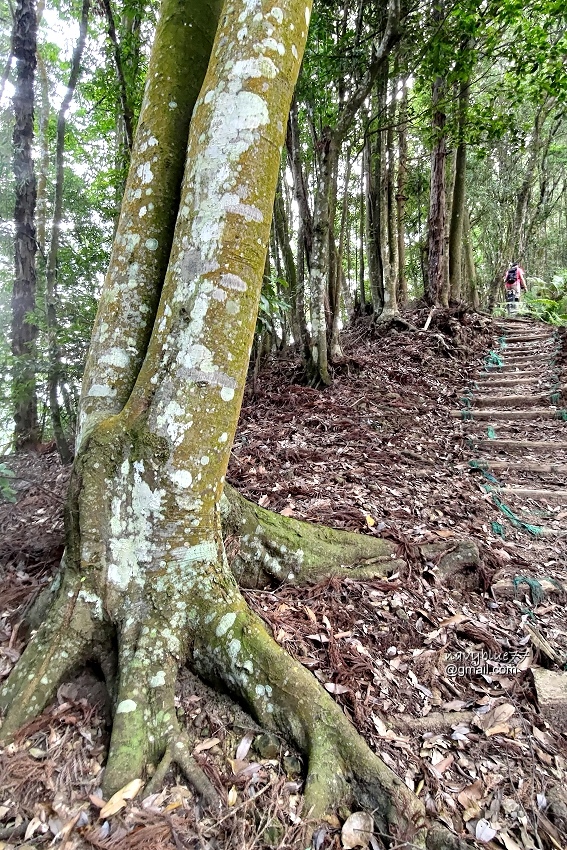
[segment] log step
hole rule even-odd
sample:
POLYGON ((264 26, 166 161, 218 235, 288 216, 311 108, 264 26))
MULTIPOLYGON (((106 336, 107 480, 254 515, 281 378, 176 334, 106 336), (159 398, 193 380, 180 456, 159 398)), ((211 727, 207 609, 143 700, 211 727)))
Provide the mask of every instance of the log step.
POLYGON ((490 448, 499 449, 509 451, 521 451, 526 453, 533 452, 537 453, 543 451, 550 453, 556 450, 567 451, 567 441, 533 441, 498 438, 493 440, 487 439, 480 439, 476 441, 476 446, 483 449, 490 448))
MULTIPOLYGON (((502 353, 500 356, 504 365, 514 365, 519 364, 523 365, 534 364, 534 360, 538 360, 541 365, 546 365, 553 361, 553 357, 546 356, 545 361, 543 358, 539 358, 532 353, 528 354, 523 353, 511 354, 502 353)), ((549 352, 549 354, 556 353, 554 352, 549 352)))
POLYGON ((558 490, 553 490, 537 489, 518 487, 494 487, 490 490, 499 496, 503 496, 507 498, 529 498, 537 500, 567 502, 567 488, 558 490))
POLYGON ((530 335, 526 334, 511 334, 509 335, 505 335, 505 341, 508 346, 510 343, 521 342, 521 343, 528 342, 535 342, 556 340, 555 334, 543 334, 539 335, 533 334, 530 335))
POLYGON ((472 471, 484 468, 494 470, 503 470, 517 472, 532 472, 556 474, 565 474, 567 477, 567 464, 549 463, 526 460, 516 463, 506 460, 494 460, 490 458, 479 458, 469 461, 469 464, 459 464, 457 468, 468 469, 472 471))
POLYGON ((513 378, 490 378, 486 379, 480 378, 473 382, 478 386, 479 389, 486 390, 492 387, 510 387, 521 386, 538 383, 552 383, 548 378, 547 381, 533 377, 526 376, 526 377, 517 379, 513 378))
POLYGON ((463 413, 468 413, 473 421, 482 420, 526 420, 547 419, 556 419, 556 414, 554 408, 535 408, 526 410, 492 410, 488 409, 472 410, 452 410, 451 415, 455 418, 468 418, 463 416, 463 413))
POLYGON ((546 393, 500 396, 489 395, 483 396, 479 396, 475 395, 473 398, 474 404, 473 412, 476 412, 476 406, 483 408, 493 406, 514 407, 524 405, 532 405, 535 403, 540 403, 544 404, 550 402, 550 394, 546 393))
POLYGON ((526 364, 520 364, 504 363, 501 367, 490 367, 484 374, 494 374, 511 373, 517 375, 540 375, 548 369, 551 369, 554 364, 546 363, 544 368, 538 369, 521 369, 520 366, 526 364))

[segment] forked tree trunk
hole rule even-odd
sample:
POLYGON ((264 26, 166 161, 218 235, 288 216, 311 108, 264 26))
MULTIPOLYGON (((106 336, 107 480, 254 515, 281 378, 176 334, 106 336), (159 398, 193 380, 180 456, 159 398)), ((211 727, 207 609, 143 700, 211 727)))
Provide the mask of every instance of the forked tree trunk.
POLYGON ((14 435, 16 447, 23 448, 37 442, 39 438, 34 354, 38 330, 30 316, 36 308, 36 235, 35 227, 36 183, 32 153, 34 130, 34 83, 37 43, 37 21, 35 0, 19 0, 15 12, 12 51, 17 63, 17 74, 14 93, 13 168, 15 187, 14 230, 14 280, 12 294, 11 348, 13 357, 12 386, 12 402, 15 426, 14 435))
MULTIPOLYGON (((250 0, 232 0, 224 9, 203 87, 192 116, 182 194, 158 306, 155 302, 156 275, 120 279, 110 269, 93 339, 100 357, 90 356, 68 510, 65 562, 52 608, 12 672, 0 698, 7 712, 1 732, 4 740, 45 706, 61 681, 89 657, 99 662, 109 685, 115 706, 110 750, 103 783, 106 795, 155 767, 154 784, 160 781, 172 760, 178 763, 211 804, 219 803, 212 788, 191 759, 191 739, 175 718, 174 690, 178 669, 187 661, 207 680, 221 683, 251 710, 262 724, 285 735, 307 755, 306 810, 315 820, 353 800, 373 812, 377 828, 403 846, 457 847, 458 842, 437 830, 427 831, 423 805, 360 738, 344 714, 316 679, 274 641, 258 617, 250 611, 228 566, 222 538, 223 484, 243 393, 256 318, 286 117, 305 44, 310 8, 303 0, 285 0, 262 16, 250 0)), ((240 542, 254 552, 266 550, 261 562, 290 581, 306 567, 319 542, 327 564, 334 544, 341 550, 356 535, 310 531, 309 526, 277 517, 271 534, 269 517, 243 506, 235 527, 246 530, 240 542)), ((182 24, 193 12, 209 30, 211 9, 203 20, 202 3, 165 0, 151 64, 146 99, 159 98, 166 126, 174 97, 165 84, 186 81, 188 57, 178 33, 198 29, 182 24)), ((171 149, 156 107, 154 129, 162 143, 140 122, 131 168, 134 173, 122 212, 126 215, 141 183, 157 199, 162 157, 184 155, 171 149)), ((162 230, 147 229, 141 215, 122 231, 119 244, 128 257, 137 250, 158 251, 162 230)), ((378 560, 393 567, 391 546, 384 541, 361 544, 359 557, 377 549, 378 560)))

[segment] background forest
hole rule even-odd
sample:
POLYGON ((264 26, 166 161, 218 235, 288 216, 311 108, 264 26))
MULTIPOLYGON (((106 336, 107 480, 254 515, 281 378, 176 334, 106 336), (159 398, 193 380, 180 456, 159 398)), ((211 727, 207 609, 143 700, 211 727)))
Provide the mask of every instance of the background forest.
MULTIPOLYGON (((501 280, 508 263, 518 259, 527 272, 532 308, 557 324, 567 315, 567 229, 566 16, 564 4, 555 0, 484 2, 435 0, 425 3, 318 0, 314 8, 307 49, 287 129, 252 361, 254 371, 269 353, 296 343, 302 353, 306 380, 316 387, 331 383, 333 363, 341 362, 340 329, 355 315, 372 314, 376 321, 401 321, 400 314, 420 298, 431 307, 461 304, 492 310, 501 299, 501 280)), ((64 2, 8 1, 0 4, 2 65, 0 111, 0 355, 2 362, 0 425, 5 445, 11 440, 15 413, 17 446, 55 439, 63 461, 70 460, 83 365, 120 206, 159 4, 140 0, 64 2)))

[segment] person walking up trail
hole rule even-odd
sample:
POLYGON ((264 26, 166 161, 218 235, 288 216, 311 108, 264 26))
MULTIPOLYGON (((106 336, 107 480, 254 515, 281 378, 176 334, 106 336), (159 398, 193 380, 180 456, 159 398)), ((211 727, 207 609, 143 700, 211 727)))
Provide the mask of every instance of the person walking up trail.
POLYGON ((515 261, 510 265, 504 276, 504 282, 506 301, 508 314, 515 313, 521 296, 521 292, 526 292, 527 288, 524 271, 515 261))

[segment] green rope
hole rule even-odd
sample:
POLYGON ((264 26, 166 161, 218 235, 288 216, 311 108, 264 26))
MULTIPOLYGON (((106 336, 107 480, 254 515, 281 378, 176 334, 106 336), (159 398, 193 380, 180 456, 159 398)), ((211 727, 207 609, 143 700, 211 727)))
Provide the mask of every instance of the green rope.
POLYGON ((554 391, 551 395, 551 404, 555 405, 559 405, 561 401, 561 392, 558 391, 554 391))
POLYGON ((492 521, 491 525, 493 533, 501 538, 505 538, 504 526, 500 523, 496 521, 492 521))
POLYGON ((533 604, 536 605, 540 604, 545 598, 545 593, 540 582, 534 578, 523 576, 518 576, 513 579, 514 589, 518 590, 519 585, 523 584, 527 584, 529 588, 533 604))
POLYGON ((472 413, 468 408, 464 408, 461 412, 461 417, 463 421, 472 421, 473 417, 472 413))
POLYGON ((474 469, 478 469, 482 471, 487 470, 489 467, 488 462, 483 460, 473 460, 475 459, 469 461, 469 466, 474 469))
POLYGON ((484 363, 485 369, 489 369, 495 366, 503 366, 503 359, 498 353, 493 350, 491 350, 489 354, 484 358, 484 363))
POLYGON ((497 439, 497 435, 495 430, 492 426, 488 426, 487 433, 488 439, 492 440, 497 439))
POLYGON ((498 508, 511 523, 514 527, 522 529, 534 536, 539 536, 541 532, 541 527, 529 524, 523 521, 506 505, 501 500, 490 485, 483 485, 483 489, 490 494, 493 501, 498 508))

